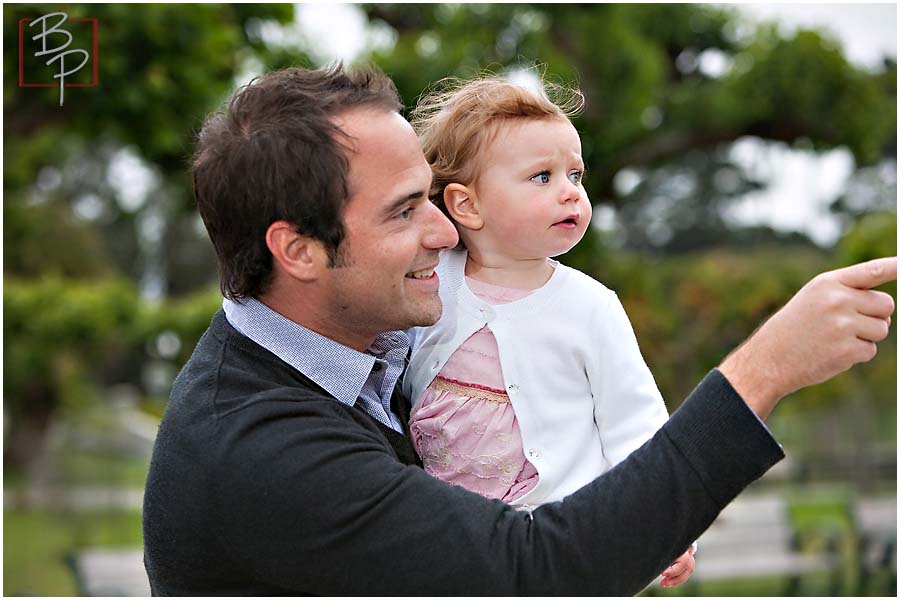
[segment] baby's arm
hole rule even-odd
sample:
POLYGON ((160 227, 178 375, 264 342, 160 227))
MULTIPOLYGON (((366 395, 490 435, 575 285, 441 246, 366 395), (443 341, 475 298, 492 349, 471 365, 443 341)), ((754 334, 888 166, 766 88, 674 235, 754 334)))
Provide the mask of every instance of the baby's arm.
MULTIPOLYGON (((613 295, 604 313, 598 317, 604 320, 600 339, 607 351, 600 354, 606 358, 598 368, 604 376, 596 385, 592 379, 595 401, 595 417, 605 455, 614 466, 652 437, 668 418, 664 402, 653 377, 640 352, 636 338, 624 308, 617 297, 613 295)), ((674 561, 663 573, 662 587, 678 586, 690 577, 695 567, 694 554, 698 545, 694 542, 692 546, 674 561)))
POLYGON ((594 414, 604 454, 612 466, 619 463, 653 436, 669 418, 664 402, 653 377, 642 356, 630 322, 620 301, 614 294, 610 294, 608 301, 599 307, 595 317, 593 341, 596 345, 591 354, 595 358, 588 367, 588 375, 594 400, 594 414))

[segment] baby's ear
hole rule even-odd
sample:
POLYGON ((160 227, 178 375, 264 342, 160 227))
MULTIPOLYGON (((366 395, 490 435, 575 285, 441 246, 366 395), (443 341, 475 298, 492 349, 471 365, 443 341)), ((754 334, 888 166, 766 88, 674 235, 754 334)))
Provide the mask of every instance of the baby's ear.
POLYGON ((444 190, 443 196, 445 205, 452 219, 459 224, 464 227, 471 230, 480 230, 484 225, 483 220, 478 210, 477 197, 472 189, 459 183, 450 183, 444 190))

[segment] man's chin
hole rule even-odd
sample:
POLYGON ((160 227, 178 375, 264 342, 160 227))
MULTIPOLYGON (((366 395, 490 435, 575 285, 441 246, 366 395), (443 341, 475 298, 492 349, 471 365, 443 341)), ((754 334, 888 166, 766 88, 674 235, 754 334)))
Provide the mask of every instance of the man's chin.
POLYGON ((424 308, 417 316, 415 324, 411 326, 422 327, 427 327, 436 324, 442 315, 442 303, 438 300, 433 307, 424 308))

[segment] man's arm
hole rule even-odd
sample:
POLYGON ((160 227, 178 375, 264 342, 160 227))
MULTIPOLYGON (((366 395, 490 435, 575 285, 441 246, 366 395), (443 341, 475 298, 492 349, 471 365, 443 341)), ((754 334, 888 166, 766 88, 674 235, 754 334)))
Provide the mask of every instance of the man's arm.
MULTIPOLYGON (((216 478, 231 547, 239 563, 273 586, 304 593, 344 595, 624 595, 638 593, 707 528, 725 505, 784 455, 757 418, 793 389, 821 381, 866 357, 846 352, 858 334, 856 314, 884 313, 884 297, 876 293, 860 297, 857 286, 889 280, 897 262, 883 261, 875 265, 881 271, 866 277, 871 265, 818 276, 725 363, 727 371, 746 388, 746 403, 722 374, 713 370, 652 439, 615 468, 561 502, 544 505, 529 515, 428 477, 421 469, 400 465, 374 435, 332 417, 337 407, 330 401, 284 405, 286 413, 278 418, 267 408, 227 446, 233 458, 216 478), (852 323, 833 331, 842 318, 852 323), (748 375, 758 377, 760 391, 748 375)), ((256 408, 243 411, 251 419, 256 408)))
POLYGON ((897 276, 897 257, 877 259, 821 274, 810 281, 780 310, 768 320, 745 342, 725 359, 719 369, 757 415, 764 420, 783 397, 801 388, 823 382, 859 363, 871 360, 877 352, 876 343, 888 335, 894 303, 890 295, 870 288, 895 280, 897 276))
POLYGON ((148 484, 147 523, 147 550, 157 568, 149 571, 157 589, 213 590, 190 583, 204 574, 165 557, 184 548, 169 539, 174 531, 189 541, 191 532, 175 516, 186 506, 204 516, 204 534, 228 550, 227 566, 245 581, 291 592, 336 595, 631 595, 641 590, 710 525, 723 507, 784 455, 759 421, 787 392, 823 380, 867 357, 843 350, 861 335, 878 338, 867 317, 886 320, 883 295, 854 293, 896 276, 896 259, 818 276, 722 365, 747 396, 746 403, 720 372, 713 370, 654 437, 615 468, 562 501, 544 505, 529 515, 429 477, 420 469, 401 465, 376 429, 353 425, 344 407, 327 398, 311 401, 268 393, 253 402, 175 432, 161 430, 148 484), (185 479, 170 463, 201 465, 193 456, 200 449, 216 458, 212 477, 185 479), (842 315, 851 322, 834 333, 842 315), (781 357, 781 364, 766 372, 774 357, 781 357), (211 428, 210 435, 195 433, 198 426, 211 428), (222 452, 209 452, 208 444, 217 444, 222 452), (840 299, 821 303, 836 293, 840 299))
POLYGON ((562 501, 541 506, 530 515, 427 476, 421 469, 400 464, 374 430, 354 426, 338 414, 343 409, 328 399, 254 404, 220 422, 219 427, 232 432, 213 478, 212 502, 205 509, 219 515, 220 535, 239 567, 274 588, 317 595, 626 595, 638 593, 697 537, 735 495, 783 456, 779 447, 720 374, 712 372, 655 437, 611 471, 562 501), (225 423, 236 416, 241 426, 225 423))

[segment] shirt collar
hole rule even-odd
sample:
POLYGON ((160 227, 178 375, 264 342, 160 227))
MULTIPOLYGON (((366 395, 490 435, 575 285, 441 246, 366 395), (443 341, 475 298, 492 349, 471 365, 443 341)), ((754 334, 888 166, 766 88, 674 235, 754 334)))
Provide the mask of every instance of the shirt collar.
POLYGON ((377 336, 367 352, 360 352, 310 330, 288 319, 254 298, 246 299, 238 302, 225 298, 222 303, 228 322, 245 336, 274 354, 313 381, 346 406, 354 406, 372 370, 376 357, 381 358, 391 349, 402 348, 404 356, 409 347, 409 339, 403 331, 386 332, 377 336))

